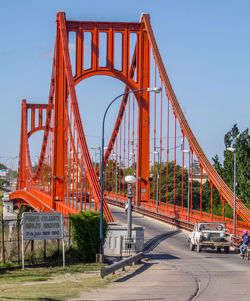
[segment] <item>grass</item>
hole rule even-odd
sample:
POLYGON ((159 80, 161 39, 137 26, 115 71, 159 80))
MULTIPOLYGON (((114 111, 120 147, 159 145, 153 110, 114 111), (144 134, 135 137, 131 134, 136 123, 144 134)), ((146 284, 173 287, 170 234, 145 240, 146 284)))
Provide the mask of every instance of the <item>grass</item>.
POLYGON ((30 301, 55 300, 65 300, 68 298, 78 297, 81 291, 88 291, 96 288, 105 286, 119 278, 119 274, 108 276, 103 279, 99 276, 100 264, 78 264, 76 265, 66 266, 65 270, 61 267, 37 268, 30 268, 23 270, 4 271, 0 273, 0 301, 14 300, 23 301, 27 300, 30 301))

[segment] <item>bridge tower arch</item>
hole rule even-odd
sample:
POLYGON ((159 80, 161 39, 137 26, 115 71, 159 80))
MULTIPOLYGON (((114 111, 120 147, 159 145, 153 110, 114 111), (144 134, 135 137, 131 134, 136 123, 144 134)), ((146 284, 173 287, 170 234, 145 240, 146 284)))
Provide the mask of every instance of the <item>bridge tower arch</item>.
MULTIPOLYGON (((55 156, 53 177, 55 181, 53 192, 55 198, 57 197, 62 198, 63 188, 63 173, 67 158, 64 144, 66 132, 64 131, 65 109, 68 95, 66 87, 69 81, 68 77, 72 76, 74 86, 81 81, 90 77, 98 75, 106 75, 117 78, 126 84, 125 90, 135 90, 148 88, 150 84, 150 48, 148 36, 145 32, 143 23, 80 22, 72 21, 67 21, 63 12, 57 13, 57 35, 56 39, 55 78, 56 91, 55 98, 55 122, 56 126, 54 150, 55 156), (76 36, 74 48, 76 49, 75 62, 75 75, 73 75, 71 65, 69 61, 68 36, 70 32, 74 32, 76 36), (105 66, 100 66, 99 61, 100 38, 99 37, 100 33, 106 34, 106 62, 105 66), (85 42, 84 37, 86 33, 90 33, 91 37, 91 43, 90 52, 91 62, 88 68, 84 69, 85 42), (115 52, 117 47, 115 37, 117 32, 121 35, 120 45, 121 53, 121 66, 120 70, 115 68, 115 52), (137 38, 135 48, 130 54, 130 34, 136 34, 137 38)), ((137 165, 136 202, 138 206, 141 200, 145 201, 149 199, 149 153, 150 149, 149 144, 149 125, 150 121, 149 112, 149 92, 145 91, 141 91, 135 95, 138 103, 138 123, 137 134, 138 138, 137 149, 137 165)), ((111 144, 105 155, 105 163, 108 157, 111 148, 111 144)), ((114 141, 118 128, 111 137, 111 141, 114 141)), ((118 124, 120 124, 123 115, 118 115, 118 124)), ((122 101, 125 105, 128 98, 124 97, 122 101)), ((76 102, 76 112, 79 112, 78 103, 76 102)), ((75 116, 75 120, 80 120, 80 116, 75 116)))

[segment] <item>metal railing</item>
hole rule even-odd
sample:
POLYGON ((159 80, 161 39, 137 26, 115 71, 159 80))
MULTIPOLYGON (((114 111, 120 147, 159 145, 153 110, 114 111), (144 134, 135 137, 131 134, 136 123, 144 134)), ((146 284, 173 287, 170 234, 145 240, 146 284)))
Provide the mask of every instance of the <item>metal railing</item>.
MULTIPOLYGON (((0 215, 0 263, 4 263, 10 261, 16 264, 21 264, 21 220, 18 216, 16 220, 3 220, 0 215)), ((59 251, 59 242, 56 240, 47 240, 47 244, 40 240, 36 240, 31 243, 28 239, 25 243, 25 260, 30 264, 32 261, 32 253, 35 252, 36 254, 36 262, 42 262, 46 260, 46 256, 51 252, 57 248, 59 251)), ((64 237, 65 245, 71 246, 72 242, 72 231, 70 223, 68 217, 64 217, 64 237)))
POLYGON ((101 277, 103 278, 109 274, 112 273, 114 274, 115 272, 116 271, 120 269, 125 270, 125 266, 131 265, 142 259, 144 257, 144 253, 142 252, 141 252, 134 255, 124 259, 118 262, 116 262, 108 266, 101 267, 100 274, 101 277))

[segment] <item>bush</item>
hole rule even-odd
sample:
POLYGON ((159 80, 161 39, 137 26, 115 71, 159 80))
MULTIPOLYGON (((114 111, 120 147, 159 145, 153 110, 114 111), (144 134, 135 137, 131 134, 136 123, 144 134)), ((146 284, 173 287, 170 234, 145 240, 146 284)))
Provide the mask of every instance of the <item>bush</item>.
POLYGON ((14 263, 10 261, 6 261, 5 263, 0 262, 0 268, 3 269, 1 268, 5 269, 8 269, 14 267, 14 263))
MULTIPOLYGON (((95 261, 96 255, 99 251, 100 235, 100 213, 92 211, 86 211, 84 212, 82 211, 77 214, 70 216, 70 220, 72 227, 72 231, 73 245, 79 254, 80 259, 86 261, 91 262, 95 261)), ((103 242, 105 241, 107 233, 108 225, 104 217, 103 222, 103 242)))

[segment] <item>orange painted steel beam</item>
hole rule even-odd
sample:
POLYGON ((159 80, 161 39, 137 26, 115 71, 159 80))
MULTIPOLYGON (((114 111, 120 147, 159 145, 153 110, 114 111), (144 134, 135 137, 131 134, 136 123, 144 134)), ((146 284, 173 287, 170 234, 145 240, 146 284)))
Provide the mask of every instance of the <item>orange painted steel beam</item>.
POLYGON ((56 46, 55 51, 55 86, 54 127, 54 150, 52 172, 53 181, 52 188, 52 201, 62 201, 64 198, 64 193, 63 189, 64 177, 65 173, 64 173, 66 161, 65 154, 65 142, 66 138, 65 133, 65 105, 67 96, 66 91, 67 87, 66 78, 66 74, 64 58, 64 51, 63 47, 65 46, 62 40, 63 38, 61 34, 61 26, 59 18, 57 18, 56 46))
POLYGON ((18 190, 10 194, 10 199, 13 200, 20 199, 25 201, 28 205, 36 210, 36 211, 41 212, 49 212, 53 211, 51 207, 48 205, 49 201, 49 196, 39 194, 39 192, 31 190, 26 190, 28 189, 24 190, 18 190))
POLYGON ((43 110, 46 110, 47 113, 48 105, 49 104, 34 104, 26 103, 26 106, 27 114, 30 109, 31 111, 31 117, 32 117, 30 121, 28 120, 27 119, 27 123, 31 122, 30 129, 30 130, 28 133, 28 138, 33 134, 38 131, 45 130, 47 126, 43 125, 43 110), (37 109, 39 113, 38 116, 38 124, 36 127, 36 117, 35 112, 37 109))
MULTIPOLYGON (((145 88, 149 86, 149 76, 147 78, 146 74, 149 73, 149 46, 146 34, 141 40, 142 32, 142 28, 141 24, 137 24, 117 23, 112 23, 112 33, 108 28, 109 24, 105 24, 94 22, 65 22, 65 27, 64 31, 66 34, 66 29, 77 32, 77 45, 76 65, 77 75, 74 79, 75 84, 91 76, 102 74, 110 75, 119 79, 132 89, 145 88), (114 33, 118 31, 122 33, 122 63, 121 70, 116 70, 114 67, 114 62, 113 57, 114 49, 108 49, 107 50, 108 57, 112 58, 105 68, 99 66, 99 45, 98 32, 104 32, 107 28, 107 47, 110 46, 114 48, 114 33), (127 62, 129 52, 128 31, 137 32, 139 41, 138 50, 139 56, 137 69, 138 71, 138 77, 141 78, 140 83, 136 83, 129 75, 127 62), (82 49, 79 45, 82 45, 81 39, 85 31, 93 33, 91 42, 92 52, 91 66, 86 71, 81 68, 82 64, 81 59, 83 58, 82 49), (147 49, 145 52, 145 46, 147 42, 147 49), (141 64, 143 68, 139 68, 141 64), (139 45, 145 43, 141 46, 139 45)), ((139 183, 146 192, 142 195, 146 200, 146 196, 149 192, 147 180, 148 178, 148 170, 143 165, 149 165, 149 141, 144 143, 139 147, 142 153, 139 159, 141 168, 137 171, 143 181, 139 183)), ((147 136, 149 137, 149 126, 148 122, 145 122, 145 119, 149 120, 149 113, 147 108, 145 111, 145 103, 148 103, 148 92, 143 92, 139 96, 139 100, 140 115, 139 120, 144 120, 143 122, 139 121, 141 130, 143 135, 147 132, 147 136)), ((71 91, 71 83, 69 86, 69 93, 72 99, 73 107, 75 97, 73 89, 71 91)), ((64 21, 63 14, 58 13, 58 18, 61 19, 60 24, 62 34, 62 25, 64 21)), ((72 71, 67 73, 67 77, 68 83, 71 80, 68 77, 72 71)), ((70 65, 69 63, 65 70, 70 70, 70 65)), ((64 48, 64 57, 66 54, 66 44, 64 48)), ((96 184, 92 181, 90 181, 92 187, 96 184)), ((62 42, 65 42, 66 38, 62 38, 62 42)), ((138 200, 142 199, 140 194, 138 200)), ((77 126, 76 128, 77 132, 79 129, 77 126)), ((73 111, 78 112, 74 108, 73 111)), ((79 119, 75 116, 75 120, 79 119)), ((96 190, 94 188, 94 195, 96 190)), ((139 189, 140 192, 144 190, 139 189)), ((69 60, 69 55, 68 56, 67 60, 69 60)), ((89 169, 86 170, 88 173, 89 169)), ((67 66, 67 61, 65 63, 67 66)), ((90 173, 89 176, 91 178, 90 173)))
MULTIPOLYGON (((136 204, 139 205, 140 201, 148 201, 150 192, 149 177, 149 166, 150 156, 149 143, 150 139, 149 126, 149 122, 150 118, 149 113, 149 93, 145 91, 140 92, 140 96, 138 104, 138 122, 137 137, 139 138, 137 144, 137 175, 138 175, 136 183, 136 204)), ((147 33, 143 31, 140 38, 140 42, 138 46, 139 57, 137 67, 140 71, 138 80, 140 89, 149 87, 150 83, 150 47, 148 38, 147 33)))
MULTIPOLYGON (((74 124, 77 134, 79 141, 79 145, 81 152, 83 155, 83 160, 89 183, 90 183, 90 187, 93 192, 94 198, 100 204, 100 185, 95 172, 90 156, 88 149, 86 140, 83 129, 79 110, 77 102, 76 94, 74 86, 75 85, 73 77, 69 54, 67 34, 66 21, 64 13, 58 13, 57 15, 58 25, 60 29, 60 37, 62 45, 64 66, 65 66, 65 73, 67 81, 67 87, 68 91, 71 101, 71 106, 74 117, 74 124)), ((104 212, 108 220, 112 222, 113 218, 112 215, 105 201, 104 204, 104 212)))
POLYGON ((22 110, 21 129, 20 147, 19 158, 19 165, 18 174, 17 185, 17 189, 22 189, 26 187, 26 144, 25 133, 27 133, 27 118, 26 114, 27 114, 26 104, 26 100, 23 99, 22 102, 22 110))
MULTIPOLYGON (((145 25, 146 32, 147 31, 154 57, 159 69, 160 77, 164 83, 167 95, 171 102, 174 112, 176 115, 180 124, 182 130, 187 138, 190 145, 196 156, 211 180, 225 200, 233 207, 234 194, 225 183, 214 168, 207 158, 195 137, 185 117, 177 99, 169 79, 165 68, 153 33, 148 14, 142 14, 142 21, 145 25)), ((240 201, 242 200, 237 199, 236 206, 236 210, 239 215, 250 225, 250 210, 240 201)))

